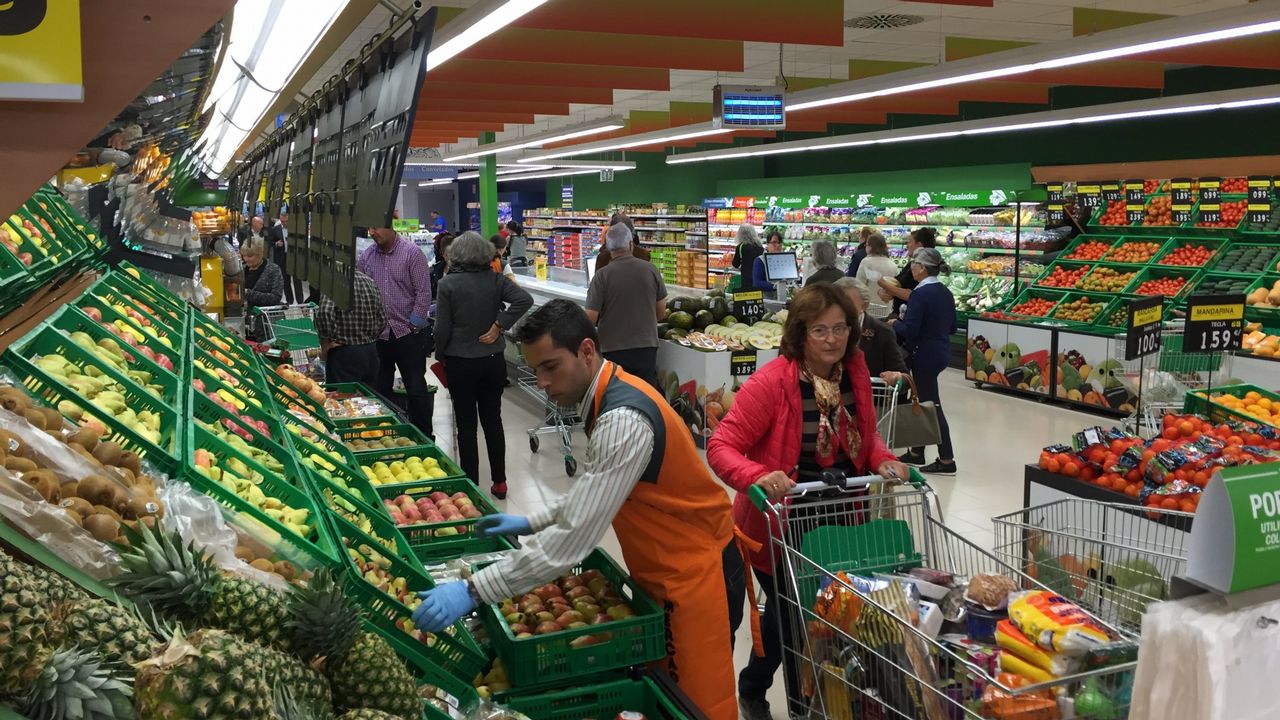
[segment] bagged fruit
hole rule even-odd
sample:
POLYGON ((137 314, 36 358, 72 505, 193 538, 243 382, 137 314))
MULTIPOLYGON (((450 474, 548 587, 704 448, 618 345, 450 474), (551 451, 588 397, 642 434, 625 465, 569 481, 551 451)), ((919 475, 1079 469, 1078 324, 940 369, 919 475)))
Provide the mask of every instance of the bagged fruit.
POLYGON ((1031 640, 1044 649, 1074 657, 1082 656, 1091 650, 1110 641, 1108 633, 1075 604, 1056 594, 1048 591, 1028 591, 1014 594, 1009 600, 1009 620, 1031 640))

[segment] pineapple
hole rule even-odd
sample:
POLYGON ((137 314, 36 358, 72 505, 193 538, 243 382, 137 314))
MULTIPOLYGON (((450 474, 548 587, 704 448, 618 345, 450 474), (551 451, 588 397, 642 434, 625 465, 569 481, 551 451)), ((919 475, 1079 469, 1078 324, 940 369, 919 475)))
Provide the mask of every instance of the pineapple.
POLYGON ((26 568, 38 594, 54 604, 75 600, 88 599, 90 595, 73 582, 56 573, 36 565, 31 565, 26 568))
POLYGON ((132 674, 118 671, 104 661, 97 654, 76 648, 57 650, 36 681, 33 690, 20 703, 20 711, 31 720, 122 720, 135 718, 132 701, 132 674))
POLYGON ((48 664, 52 655, 52 650, 47 641, 46 630, 48 615, 45 604, 30 580, 26 567, 0 551, 0 696, 26 694, 48 664))
POLYGON ((317 671, 305 665, 294 656, 278 650, 249 643, 250 648, 256 655, 256 660, 263 668, 269 686, 287 692, 287 710, 281 710, 279 706, 281 699, 277 698, 277 715, 285 719, 302 718, 309 720, 332 720, 333 716, 331 695, 328 680, 317 671))
POLYGON ((343 592, 341 587, 330 570, 320 569, 305 586, 294 586, 289 589, 288 608, 289 618, 286 623, 290 636, 289 640, 292 650, 307 662, 317 658, 336 658, 346 654, 363 633, 360 611, 343 592))
POLYGON ((347 712, 338 719, 341 720, 400 720, 398 717, 378 710, 364 709, 358 709, 347 712))
POLYGON ((96 652, 105 662, 131 665, 149 658, 158 643, 145 621, 132 612, 99 598, 88 598, 55 606, 48 631, 52 644, 68 644, 96 652))
POLYGON ((154 657, 139 664, 134 690, 134 705, 140 717, 174 720, 265 720, 274 716, 273 693, 256 649, 228 632, 207 628, 185 636, 179 631, 154 657))
POLYGON ((125 528, 128 546, 117 546, 124 572, 109 580, 110 584, 134 600, 195 626, 226 630, 246 639, 267 645, 279 645, 284 635, 285 600, 283 594, 255 581, 221 573, 210 558, 190 544, 184 546, 178 533, 140 524, 135 528, 125 528))

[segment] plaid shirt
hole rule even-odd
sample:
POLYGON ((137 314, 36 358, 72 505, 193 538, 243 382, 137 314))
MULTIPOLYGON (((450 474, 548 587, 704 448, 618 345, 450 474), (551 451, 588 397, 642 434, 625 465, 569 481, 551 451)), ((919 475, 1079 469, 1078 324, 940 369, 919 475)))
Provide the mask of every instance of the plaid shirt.
POLYGON ((384 252, 375 244, 366 249, 361 255, 357 264, 359 270, 370 276, 380 291, 387 319, 387 327, 379 334, 379 339, 387 340, 402 337, 412 332, 411 315, 416 315, 424 322, 428 319, 432 296, 430 281, 430 268, 422 251, 413 243, 397 237, 397 242, 389 252, 384 252))
POLYGON ((386 327, 386 316, 380 292, 372 278, 358 270, 354 277, 352 305, 350 310, 343 310, 337 307, 329 296, 323 296, 320 300, 314 316, 315 328, 320 339, 330 341, 338 345, 360 345, 375 342, 386 327))

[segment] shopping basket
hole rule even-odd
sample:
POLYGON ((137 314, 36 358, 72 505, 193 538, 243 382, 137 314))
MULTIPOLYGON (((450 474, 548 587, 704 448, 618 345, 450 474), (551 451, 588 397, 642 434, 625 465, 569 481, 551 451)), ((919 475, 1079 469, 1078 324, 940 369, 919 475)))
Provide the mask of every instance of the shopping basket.
MULTIPOLYGON (((932 516, 928 496, 933 493, 914 469, 909 484, 880 495, 866 494, 866 488, 888 482, 878 476, 850 478, 828 474, 823 481, 800 483, 790 493, 786 503, 772 504, 758 486, 750 490, 753 502, 769 519, 769 544, 774 556, 775 597, 780 604, 782 653, 794 669, 788 691, 790 716, 813 718, 908 718, 912 720, 1001 717, 1038 718, 1059 717, 1057 698, 1085 697, 1109 708, 1107 717, 1124 718, 1136 660, 1041 682, 1016 682, 996 669, 991 651, 984 655, 961 638, 939 634, 940 615, 960 607, 959 587, 979 574, 1004 575, 1021 589, 1046 589, 1030 577, 952 532, 932 516), (957 587, 950 589, 905 574, 917 568, 933 571, 929 577, 950 576, 957 587), (936 605, 916 604, 904 589, 910 583, 936 605), (842 598, 841 602, 818 601, 820 587, 825 595, 842 598), (886 505, 876 517, 871 511, 873 504, 886 505), (857 607, 853 612, 832 611, 857 607)), ((1118 638, 1123 635, 1100 619, 1095 621, 1118 638)))
POLYGON ((314 322, 315 303, 296 305, 265 306, 253 308, 251 317, 246 320, 247 327, 253 327, 260 336, 260 345, 288 352, 292 363, 300 371, 312 376, 311 367, 319 355, 320 343, 314 322))
POLYGON ((995 552, 1007 562, 1055 592, 1083 606, 1130 636, 1137 636, 1141 619, 1150 603, 1168 598, 1171 578, 1184 573, 1192 514, 1174 511, 1071 498, 1033 507, 992 518, 996 536, 995 552))

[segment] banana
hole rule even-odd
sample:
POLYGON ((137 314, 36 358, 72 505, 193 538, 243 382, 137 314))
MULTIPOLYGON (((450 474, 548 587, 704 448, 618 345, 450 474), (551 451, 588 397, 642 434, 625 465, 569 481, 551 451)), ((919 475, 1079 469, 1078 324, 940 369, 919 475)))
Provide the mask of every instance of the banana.
POLYGON ((274 509, 283 509, 284 505, 278 498, 272 497, 267 497, 263 508, 274 509))
POLYGON ((303 508, 289 511, 285 516, 285 520, 287 523, 298 524, 305 524, 309 514, 309 510, 303 508))

